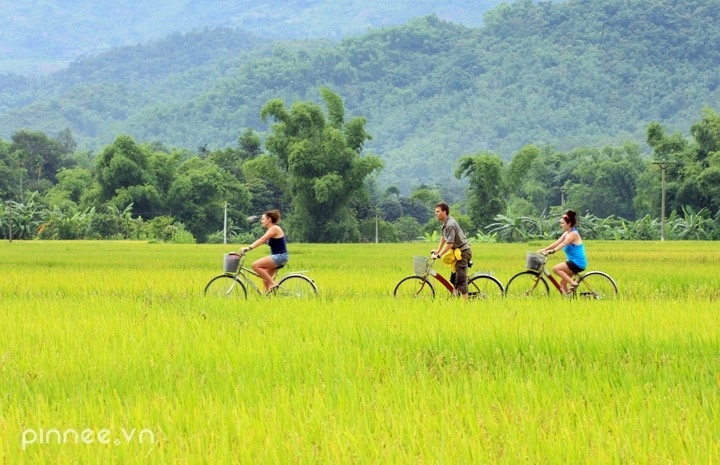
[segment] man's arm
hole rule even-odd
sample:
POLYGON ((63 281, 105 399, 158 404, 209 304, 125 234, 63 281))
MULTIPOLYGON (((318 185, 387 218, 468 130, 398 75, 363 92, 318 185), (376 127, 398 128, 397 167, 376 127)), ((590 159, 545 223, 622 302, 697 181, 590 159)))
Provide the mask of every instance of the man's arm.
POLYGON ((443 256, 446 251, 444 250, 446 245, 447 245, 444 237, 441 237, 441 239, 437 248, 432 251, 431 250, 431 255, 434 254, 438 257, 443 256))

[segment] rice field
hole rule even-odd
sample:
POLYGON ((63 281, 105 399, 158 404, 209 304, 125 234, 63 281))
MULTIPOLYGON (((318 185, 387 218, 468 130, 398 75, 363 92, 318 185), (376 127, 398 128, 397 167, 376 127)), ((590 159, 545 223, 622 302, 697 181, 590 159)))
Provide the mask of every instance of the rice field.
MULTIPOLYGON (((433 301, 399 301, 391 296, 395 283, 412 272, 412 256, 428 254, 434 244, 290 244, 291 261, 287 271, 306 270, 321 290, 318 299, 298 301, 253 297, 245 301, 202 298, 203 285, 222 270, 223 254, 234 247, 219 245, 175 245, 134 242, 0 242, 0 464, 270 463, 447 464, 483 463, 502 464, 573 463, 716 464, 720 456, 720 242, 586 242, 591 268, 613 275, 621 291, 618 301, 573 301, 554 294, 549 298, 459 302, 442 293, 433 301)), ((504 283, 524 266, 526 253, 542 246, 538 244, 474 244, 474 271, 489 271, 504 283)))

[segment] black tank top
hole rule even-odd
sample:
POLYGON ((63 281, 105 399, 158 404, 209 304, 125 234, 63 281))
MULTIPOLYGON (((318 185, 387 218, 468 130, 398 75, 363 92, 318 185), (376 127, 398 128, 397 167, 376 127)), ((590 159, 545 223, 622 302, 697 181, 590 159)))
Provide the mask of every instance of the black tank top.
POLYGON ((270 238, 267 242, 271 250, 271 254, 276 254, 287 253, 286 242, 286 237, 284 236, 279 238, 270 238))

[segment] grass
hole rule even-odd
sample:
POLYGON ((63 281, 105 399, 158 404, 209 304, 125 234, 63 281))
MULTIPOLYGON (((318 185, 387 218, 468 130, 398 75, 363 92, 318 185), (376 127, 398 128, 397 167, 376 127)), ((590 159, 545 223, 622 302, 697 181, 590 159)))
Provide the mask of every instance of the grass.
MULTIPOLYGON (((466 303, 441 297, 432 302, 399 302, 390 296, 396 282, 412 271, 412 255, 429 253, 429 244, 291 245, 291 270, 308 269, 322 293, 316 301, 287 302, 280 299, 253 298, 240 302, 202 299, 204 282, 220 271, 226 246, 149 244, 129 242, 17 242, 0 244, 0 316, 5 323, 0 335, 0 463, 10 463, 718 463, 720 456, 720 338, 718 301, 720 245, 716 243, 667 242, 661 243, 589 242, 590 268, 609 272, 619 284, 622 299, 615 302, 572 302, 553 294, 550 298, 466 303)), ((524 266, 524 253, 541 244, 477 244, 474 271, 491 271, 504 283, 524 266)))

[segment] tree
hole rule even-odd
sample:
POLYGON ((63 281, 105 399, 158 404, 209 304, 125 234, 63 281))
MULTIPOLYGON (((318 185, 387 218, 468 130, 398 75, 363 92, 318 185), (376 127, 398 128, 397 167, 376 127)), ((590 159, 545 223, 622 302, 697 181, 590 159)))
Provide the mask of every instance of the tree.
MULTIPOLYGON (((266 192, 263 188, 263 181, 256 176, 253 180, 246 173, 246 165, 251 164, 262 157, 262 148, 259 136, 251 129, 246 129, 237 139, 238 147, 230 147, 210 153, 208 159, 233 176, 240 181, 245 180, 250 189, 253 194, 253 199, 267 197, 272 198, 277 193, 270 187, 266 192)), ((266 203, 263 199, 253 203, 265 205, 266 203)), ((255 204, 252 206, 253 211, 258 211, 255 204)), ((273 208, 279 207, 274 204, 273 208)), ((259 162, 263 165, 264 161, 259 162)))
POLYGON ((238 218, 241 211, 246 211, 249 201, 249 194, 247 188, 236 179, 209 161, 194 157, 179 166, 168 194, 168 206, 173 216, 185 225, 199 242, 204 242, 210 233, 222 229, 223 223, 225 202, 232 208, 231 217, 238 218))
POLYGON ((258 215, 262 212, 272 209, 278 209, 286 212, 289 205, 288 184, 285 173, 280 170, 277 162, 277 158, 269 155, 261 155, 245 162, 243 166, 243 170, 246 181, 245 183, 249 190, 251 195, 248 213, 258 215))
POLYGON ((278 159, 280 168, 289 175, 288 186, 292 201, 292 214, 288 222, 296 240, 312 242, 340 242, 357 240, 359 236, 357 222, 347 204, 362 189, 366 178, 383 166, 377 156, 361 156, 363 145, 371 136, 365 132, 365 119, 360 117, 345 122, 343 104, 339 97, 327 88, 321 88, 321 94, 327 108, 326 116, 319 105, 309 102, 297 102, 288 110, 281 100, 271 100, 262 108, 261 115, 264 122, 271 118, 275 121, 266 142, 267 151, 278 159))
POLYGON ((177 150, 173 150, 170 154, 163 151, 149 152, 150 159, 150 163, 149 167, 151 171, 157 191, 162 197, 166 197, 172 183, 175 177, 175 172, 185 154, 177 150))
POLYGON ((432 188, 423 184, 421 184, 413 189, 408 199, 408 202, 421 206, 425 214, 425 220, 417 219, 420 221, 425 221, 431 217, 433 213, 436 204, 441 201, 441 196, 437 189, 432 188))
POLYGON ((515 242, 526 241, 533 238, 543 238, 543 234, 541 222, 531 217, 522 216, 513 218, 499 214, 494 218, 495 222, 486 227, 489 234, 495 234, 500 240, 508 242, 515 242))
POLYGON ((573 172, 580 162, 580 158, 573 155, 553 151, 549 148, 537 149, 533 146, 527 146, 515 155, 520 157, 519 161, 511 160, 512 172, 508 172, 506 178, 514 184, 510 186, 510 196, 508 204, 514 210, 508 213, 515 217, 519 214, 531 215, 543 212, 547 212, 553 207, 563 205, 563 194, 568 184, 575 180, 573 172))
POLYGON ((707 209, 701 209, 697 212, 689 206, 682 207, 683 216, 671 218, 669 221, 672 234, 679 239, 706 240, 710 238, 712 230, 715 227, 707 209))
POLYGON ((4 199, 10 197, 15 197, 19 199, 21 192, 19 192, 20 181, 22 177, 21 169, 17 161, 17 157, 15 153, 11 152, 11 144, 0 139, 0 198, 4 199))
POLYGON ((41 238, 67 240, 90 238, 92 231, 91 227, 95 214, 95 209, 91 208, 85 211, 77 209, 67 214, 58 207, 54 207, 47 215, 45 221, 38 230, 38 237, 41 238))
MULTIPOLYGON (((28 196, 25 202, 9 201, 10 204, 5 215, 11 215, 11 218, 5 217, 5 223, 12 222, 12 237, 16 239, 33 239, 41 225, 43 224, 48 213, 37 201, 39 196, 37 192, 31 192, 28 196)), ((0 232, 3 236, 8 233, 7 227, 3 224, 0 232)))
POLYGON ((454 175, 459 179, 465 177, 469 179, 468 194, 468 209, 474 223, 478 230, 490 224, 495 216, 505 211, 505 187, 503 179, 503 166, 501 158, 494 153, 485 152, 472 156, 464 156, 458 161, 459 165, 454 175))
POLYGON ((67 153, 62 144, 56 140, 50 138, 42 132, 21 130, 13 134, 10 150, 15 154, 14 158, 25 173, 21 178, 22 191, 47 190, 56 180, 56 174, 63 166, 63 157, 67 153))
POLYGON ((238 145, 240 153, 242 159, 247 160, 255 158, 262 154, 262 148, 260 138, 252 129, 248 128, 238 137, 238 145))
POLYGON ((114 227, 113 230, 113 234, 119 234, 123 239, 127 239, 134 237, 134 233, 138 226, 142 223, 142 219, 138 217, 132 218, 133 204, 131 203, 121 209, 114 205, 108 205, 107 208, 111 222, 114 227))
POLYGON ((711 157, 715 154, 720 152, 720 116, 710 108, 704 108, 702 112, 702 117, 700 121, 691 126, 690 132, 693 137, 697 147, 697 159, 703 166, 707 166, 711 157))
POLYGON ((109 200, 116 194, 118 189, 131 186, 148 184, 153 181, 150 168, 150 155, 133 141, 129 136, 118 136, 113 143, 105 148, 98 157, 96 172, 101 189, 102 200, 109 200))
POLYGON ((396 227, 399 240, 405 242, 415 241, 421 236, 422 228, 417 219, 411 216, 402 216, 393 223, 396 227))
POLYGON ((645 169, 645 163, 641 156, 641 148, 633 143, 620 148, 605 147, 601 150, 591 149, 583 149, 573 152, 573 157, 582 161, 573 172, 575 180, 566 186, 570 207, 582 213, 591 212, 597 216, 604 217, 616 215, 633 221, 636 217, 633 201, 636 195, 636 188, 639 174, 645 169))
POLYGON ((147 217, 151 217, 159 212, 161 199, 156 187, 156 182, 151 161, 151 154, 147 148, 138 145, 128 136, 118 136, 113 143, 105 148, 98 157, 96 173, 100 191, 100 202, 110 202, 118 208, 124 208, 130 204, 134 204, 133 211, 147 217))
MULTIPOLYGON (((683 166, 685 160, 693 159, 692 148, 689 142, 679 133, 668 135, 658 122, 653 122, 648 125, 646 133, 647 144, 653 149, 653 159, 656 161, 671 162, 668 166, 666 172, 666 202, 670 211, 680 212, 681 205, 677 204, 676 199, 678 191, 681 190, 684 183, 684 174, 683 166)), ((659 194, 656 199, 654 207, 655 211, 659 211, 661 200, 659 194)))
POLYGON ((701 190, 709 200, 711 212, 717 213, 720 212, 720 152, 713 159, 715 160, 712 165, 702 171, 698 178, 698 184, 701 190))
POLYGON ((711 214, 717 214, 720 210, 720 116, 709 108, 704 108, 702 120, 690 127, 690 132, 694 139, 697 149, 696 160, 701 170, 697 177, 697 185, 704 198, 706 205, 709 209, 711 214))
POLYGON ((75 208, 80 205, 84 195, 93 184, 94 182, 92 171, 82 168, 61 169, 57 174, 57 182, 46 194, 44 199, 47 204, 52 207, 56 206, 60 208, 75 208))
POLYGON ((533 163, 540 155, 540 149, 534 146, 530 145, 524 147, 514 155, 507 168, 506 175, 506 184, 511 194, 522 195, 522 188, 527 175, 533 163))
POLYGON ((57 136, 56 139, 62 148, 63 154, 69 155, 73 153, 77 148, 77 143, 73 137, 71 129, 66 127, 66 128, 60 131, 57 136))
POLYGON ((666 175, 667 182, 666 197, 670 212, 681 214, 686 206, 698 211, 706 209, 711 213, 716 213, 720 204, 716 196, 718 191, 716 182, 720 168, 718 151, 720 147, 720 116, 706 108, 701 121, 692 126, 691 131, 694 141, 688 140, 678 133, 667 136, 659 123, 651 123, 648 127, 648 144, 653 148, 655 160, 673 162, 667 166, 666 175))

